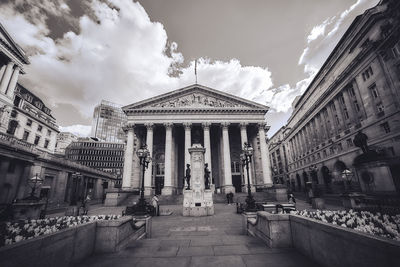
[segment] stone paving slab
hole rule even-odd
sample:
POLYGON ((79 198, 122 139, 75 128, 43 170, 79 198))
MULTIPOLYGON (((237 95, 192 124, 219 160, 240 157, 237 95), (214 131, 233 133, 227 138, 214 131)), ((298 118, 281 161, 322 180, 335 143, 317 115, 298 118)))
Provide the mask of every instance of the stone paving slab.
POLYGON ((170 216, 154 217, 152 225, 152 238, 131 242, 126 249, 117 253, 95 255, 82 262, 79 266, 99 267, 106 266, 144 266, 149 267, 207 266, 213 267, 222 266, 232 267, 241 266, 265 266, 269 267, 273 266, 286 267, 294 266, 305 267, 317 266, 294 249, 285 249, 269 248, 259 239, 242 234, 241 215, 236 214, 236 207, 232 205, 216 204, 215 208, 216 212, 215 216, 199 217, 184 217, 180 216, 181 207, 173 206, 168 208, 175 212, 170 216))
POLYGON ((230 255, 228 256, 216 256, 196 257, 192 257, 190 264, 190 266, 196 266, 202 267, 206 266, 219 267, 223 267, 227 266, 232 267, 246 267, 246 266, 241 256, 230 255))
POLYGON ((208 246, 203 246, 199 247, 180 247, 178 252, 177 256, 214 256, 214 252, 212 247, 208 246))
MULTIPOLYGON (((139 261, 134 264, 133 264, 129 266, 144 267, 183 267, 190 266, 191 257, 176 257, 174 258, 143 258, 139 259, 139 261)), ((119 267, 119 264, 114 264, 115 267, 119 267)))
POLYGON ((246 245, 241 244, 243 245, 233 245, 213 246, 214 254, 214 255, 218 256, 225 255, 235 255, 250 254, 250 252, 246 246, 246 245))
POLYGON ((264 266, 272 267, 317 267, 317 265, 295 251, 291 251, 293 252, 279 253, 266 254, 248 255, 243 255, 242 258, 247 266, 256 267, 266 267, 264 266))

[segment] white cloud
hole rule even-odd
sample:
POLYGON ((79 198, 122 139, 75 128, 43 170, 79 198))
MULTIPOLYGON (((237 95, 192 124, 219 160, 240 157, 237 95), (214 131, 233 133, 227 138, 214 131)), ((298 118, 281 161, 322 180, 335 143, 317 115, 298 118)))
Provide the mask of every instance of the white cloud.
MULTIPOLYGON (((30 64, 26 69, 27 74, 21 79, 29 88, 40 95, 54 109, 60 104, 73 104, 87 119, 91 117, 94 106, 104 99, 123 104, 129 104, 162 93, 194 83, 194 61, 190 62, 189 66, 178 68, 181 74, 177 77, 170 74, 183 63, 183 56, 178 50, 178 44, 168 41, 168 37, 162 24, 151 21, 145 10, 138 2, 119 0, 110 0, 111 5, 94 0, 90 3, 91 13, 97 17, 97 21, 85 15, 79 19, 79 33, 67 32, 62 38, 55 41, 47 36, 49 31, 42 19, 36 24, 31 23, 27 18, 17 13, 11 8, 6 6, 7 12, 0 11, 7 28, 18 43, 31 53, 30 64)), ((198 83, 265 104, 271 93, 268 89, 272 86, 271 72, 266 68, 240 65, 239 60, 222 61, 200 58, 198 66, 198 83)), ((76 133, 87 134, 89 126, 75 125, 68 128, 76 133)), ((62 119, 58 118, 62 126, 62 119)))
POLYGON ((60 131, 63 132, 70 132, 80 137, 87 137, 90 135, 91 131, 91 126, 83 125, 81 125, 77 124, 79 125, 74 125, 63 127, 64 126, 60 126, 60 131))
POLYGON ((309 43, 315 40, 320 36, 323 36, 325 33, 325 29, 335 18, 336 17, 332 17, 325 20, 322 24, 314 26, 307 38, 308 43, 309 43))

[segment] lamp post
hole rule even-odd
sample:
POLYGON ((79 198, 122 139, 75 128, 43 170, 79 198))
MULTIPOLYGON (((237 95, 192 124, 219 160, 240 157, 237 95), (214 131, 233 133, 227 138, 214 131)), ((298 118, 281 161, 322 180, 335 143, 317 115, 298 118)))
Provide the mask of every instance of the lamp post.
POLYGON ((249 165, 251 162, 252 157, 253 153, 253 149, 249 143, 245 142, 243 148, 241 155, 240 153, 240 158, 243 166, 246 166, 247 176, 247 185, 248 195, 246 199, 246 211, 256 211, 256 208, 255 201, 251 193, 251 189, 249 175, 249 165))
POLYGON ((342 177, 345 181, 345 191, 347 191, 351 190, 351 181, 354 175, 352 171, 348 169, 344 169, 342 173, 342 177))
POLYGON ((37 173, 36 174, 36 175, 28 180, 31 185, 32 190, 30 196, 26 199, 34 200, 38 200, 37 196, 36 198, 35 195, 35 191, 39 183, 39 186, 43 181, 43 179, 39 177, 37 173))
POLYGON ((149 164, 151 160, 150 153, 148 149, 146 144, 143 144, 139 150, 138 148, 137 155, 140 159, 140 163, 142 170, 142 181, 141 186, 140 197, 135 214, 140 215, 145 215, 147 214, 147 210, 146 208, 147 204, 144 198, 144 183, 145 171, 148 167, 149 164))

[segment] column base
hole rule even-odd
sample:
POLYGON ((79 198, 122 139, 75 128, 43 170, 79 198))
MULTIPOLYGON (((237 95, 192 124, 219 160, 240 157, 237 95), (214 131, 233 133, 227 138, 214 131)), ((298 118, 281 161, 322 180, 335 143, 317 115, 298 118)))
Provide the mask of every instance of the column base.
POLYGON ((154 189, 153 191, 152 187, 145 187, 144 191, 144 195, 146 196, 150 196, 154 194, 154 189))
MULTIPOLYGON (((247 193, 248 187, 247 189, 247 185, 242 185, 242 192, 247 193)), ((250 188, 251 188, 251 192, 254 193, 256 192, 256 187, 253 185, 251 185, 250 188)))
POLYGON ((175 194, 175 187, 169 186, 164 186, 164 188, 162 188, 162 195, 171 195, 175 194))
POLYGON ((221 191, 226 194, 230 192, 235 193, 235 187, 234 189, 233 185, 226 185, 221 187, 221 191))

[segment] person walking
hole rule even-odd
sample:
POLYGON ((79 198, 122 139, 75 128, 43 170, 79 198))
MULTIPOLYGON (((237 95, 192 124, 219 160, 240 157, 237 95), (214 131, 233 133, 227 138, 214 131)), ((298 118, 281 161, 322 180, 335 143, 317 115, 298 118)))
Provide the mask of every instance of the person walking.
POLYGON ((155 216, 159 216, 159 203, 158 205, 159 199, 156 194, 155 194, 152 199, 152 204, 154 208, 155 212, 154 216, 155 214, 155 216))

